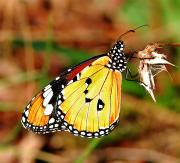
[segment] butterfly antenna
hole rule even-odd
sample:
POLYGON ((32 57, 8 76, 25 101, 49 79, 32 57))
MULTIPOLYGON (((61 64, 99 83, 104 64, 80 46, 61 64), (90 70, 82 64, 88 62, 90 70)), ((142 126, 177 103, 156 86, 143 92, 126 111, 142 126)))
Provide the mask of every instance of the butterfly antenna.
POLYGON ((165 46, 176 47, 180 47, 180 43, 158 43, 160 47, 161 45, 162 47, 165 46))
POLYGON ((137 27, 138 28, 132 29, 126 32, 119 36, 118 40, 121 40, 121 38, 129 33, 133 33, 138 29, 146 26, 150 26, 146 24, 142 25, 137 27))

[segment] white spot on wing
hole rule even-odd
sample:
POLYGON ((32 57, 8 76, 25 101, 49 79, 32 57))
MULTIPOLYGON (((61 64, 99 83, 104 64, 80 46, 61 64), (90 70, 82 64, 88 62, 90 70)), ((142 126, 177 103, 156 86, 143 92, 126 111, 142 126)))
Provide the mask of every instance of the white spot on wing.
POLYGON ((46 115, 50 115, 51 114, 53 110, 53 106, 50 104, 48 104, 45 109, 44 114, 46 115))
POLYGON ((100 135, 103 135, 104 133, 104 131, 100 131, 100 135))
POLYGON ((53 128, 53 125, 52 125, 50 126, 49 127, 49 128, 53 128))
POLYGON ((84 133, 82 130, 81 135, 85 135, 85 131, 84 133))
POLYGON ((92 133, 87 133, 87 136, 92 136, 92 133))
POLYGON ((43 97, 45 98, 52 90, 53 89, 49 89, 43 93, 43 97))
POLYGON ((28 109, 25 113, 25 114, 27 118, 29 114, 29 110, 28 109))
POLYGON ((72 81, 74 80, 70 80, 68 84, 68 85, 74 82, 72 81))
POLYGON ((57 127, 60 125, 56 124, 53 126, 57 127))
POLYGON ((50 87, 51 89, 51 85, 47 85, 44 89, 44 91, 47 91, 50 87))
POLYGON ((81 79, 80 78, 80 74, 78 72, 77 76, 77 80, 81 79))
POLYGON ((99 134, 97 133, 93 134, 96 136, 99 136, 99 134))
POLYGON ((54 123, 55 121, 54 117, 53 119, 52 117, 49 121, 49 123, 54 123))
POLYGON ((45 108, 51 99, 53 95, 53 94, 52 90, 46 97, 43 102, 43 105, 45 108))
POLYGON ((72 126, 69 126, 69 129, 72 130, 72 126))
POLYGON ((55 80, 59 80, 60 79, 59 75, 58 78, 57 76, 55 80))
POLYGON ((22 122, 25 122, 26 121, 24 115, 22 118, 22 122))
POLYGON ((103 107, 103 105, 99 105, 99 108, 102 109, 103 107))
POLYGON ((58 105, 62 104, 61 103, 61 100, 58 100, 58 105))
POLYGON ((76 130, 73 131, 74 134, 78 134, 78 131, 76 130))
POLYGON ((67 122, 64 122, 64 125, 67 126, 67 122))

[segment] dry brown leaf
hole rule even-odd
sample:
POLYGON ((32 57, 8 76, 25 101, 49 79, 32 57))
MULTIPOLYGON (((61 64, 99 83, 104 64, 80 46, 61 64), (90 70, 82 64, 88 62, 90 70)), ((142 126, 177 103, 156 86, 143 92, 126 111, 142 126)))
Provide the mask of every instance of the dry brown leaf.
POLYGON ((148 44, 144 50, 138 52, 137 55, 140 59, 139 65, 139 69, 140 85, 144 86, 144 87, 148 92, 151 96, 154 101, 156 101, 153 91, 155 88, 155 86, 154 77, 158 74, 163 71, 167 71, 166 66, 168 64, 172 66, 176 66, 175 65, 167 61, 167 59, 165 55, 157 52, 157 49, 160 48, 161 48, 159 44, 155 43, 156 44, 149 45, 148 44))

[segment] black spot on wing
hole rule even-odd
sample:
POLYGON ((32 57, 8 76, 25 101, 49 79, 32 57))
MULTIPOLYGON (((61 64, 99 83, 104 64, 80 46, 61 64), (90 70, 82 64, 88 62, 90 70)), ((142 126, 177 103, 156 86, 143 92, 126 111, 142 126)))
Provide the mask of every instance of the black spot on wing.
POLYGON ((76 75, 73 79, 73 82, 76 82, 78 79, 76 75))
POLYGON ((92 81, 91 78, 87 78, 86 80, 86 84, 89 85, 93 82, 92 81))
POLYGON ((97 105, 97 110, 100 111, 104 108, 105 104, 104 103, 101 99, 99 99, 97 105))
POLYGON ((92 101, 93 100, 89 98, 85 98, 85 102, 88 103, 92 101))
POLYGON ((61 95, 62 97, 62 99, 60 100, 64 101, 63 97, 60 93, 64 88, 67 84, 69 82, 64 78, 59 78, 58 80, 54 80, 50 83, 53 94, 53 96, 50 102, 51 103, 55 103, 57 100, 58 95, 61 95))
POLYGON ((57 80, 53 80, 50 84, 53 91, 54 92, 59 92, 67 85, 68 81, 64 78, 60 78, 57 80))
POLYGON ((84 94, 87 94, 88 92, 87 88, 84 92, 84 94))

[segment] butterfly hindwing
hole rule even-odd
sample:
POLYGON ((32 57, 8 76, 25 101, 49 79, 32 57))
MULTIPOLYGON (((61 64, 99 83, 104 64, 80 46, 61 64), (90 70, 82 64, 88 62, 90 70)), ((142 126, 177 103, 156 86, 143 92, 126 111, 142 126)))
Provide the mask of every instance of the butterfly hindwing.
POLYGON ((65 100, 61 102, 60 98, 58 107, 59 115, 63 123, 63 126, 75 135, 90 137, 98 137, 106 135, 113 129, 118 121, 120 105, 120 94, 118 88, 120 88, 121 82, 121 73, 119 72, 110 70, 106 65, 109 63, 110 59, 108 56, 103 56, 98 59, 82 70, 78 75, 79 76, 77 80, 73 82, 70 81, 67 85, 62 91, 62 95, 65 100))

